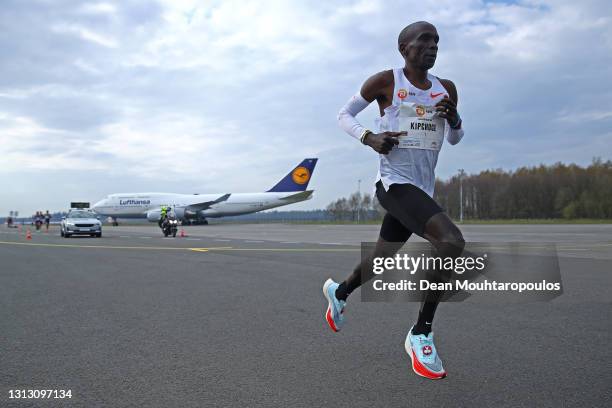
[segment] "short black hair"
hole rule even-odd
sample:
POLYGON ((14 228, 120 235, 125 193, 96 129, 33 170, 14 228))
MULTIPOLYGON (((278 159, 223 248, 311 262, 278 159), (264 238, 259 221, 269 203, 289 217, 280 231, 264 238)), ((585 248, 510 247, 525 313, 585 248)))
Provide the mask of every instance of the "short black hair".
POLYGON ((432 24, 426 21, 419 21, 410 24, 403 29, 400 33, 398 37, 398 46, 403 43, 409 41, 415 30, 418 26, 427 25, 434 27, 436 27, 432 24))

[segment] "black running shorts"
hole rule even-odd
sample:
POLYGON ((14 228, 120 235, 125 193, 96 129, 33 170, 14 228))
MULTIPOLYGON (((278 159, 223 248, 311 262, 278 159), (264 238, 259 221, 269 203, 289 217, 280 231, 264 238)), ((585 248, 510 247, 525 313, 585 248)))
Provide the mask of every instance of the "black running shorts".
POLYGON ((419 188, 411 184, 392 184, 386 192, 380 180, 376 185, 376 195, 381 205, 387 212, 383 220, 380 233, 381 238, 389 242, 406 242, 412 232, 422 237, 424 232, 427 221, 434 215, 443 212, 442 208, 429 195, 419 188))

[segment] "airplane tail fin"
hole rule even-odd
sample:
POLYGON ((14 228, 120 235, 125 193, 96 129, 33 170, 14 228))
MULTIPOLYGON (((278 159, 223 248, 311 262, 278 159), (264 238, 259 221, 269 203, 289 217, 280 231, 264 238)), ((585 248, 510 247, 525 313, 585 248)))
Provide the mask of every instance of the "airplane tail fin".
POLYGON ((316 158, 306 158, 273 187, 266 192, 292 192, 305 191, 311 178, 318 159, 316 158))

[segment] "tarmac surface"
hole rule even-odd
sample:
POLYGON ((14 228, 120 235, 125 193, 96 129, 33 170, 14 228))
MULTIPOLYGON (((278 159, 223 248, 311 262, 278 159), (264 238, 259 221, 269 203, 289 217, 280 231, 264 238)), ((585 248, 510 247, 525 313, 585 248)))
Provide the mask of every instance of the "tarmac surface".
POLYGON ((103 238, 60 238, 56 227, 50 232, 33 232, 33 240, 25 240, 25 231, 0 229, 0 406, 31 407, 404 407, 610 407, 612 399, 612 306, 611 295, 612 225, 461 225, 468 242, 556 242, 565 294, 551 301, 514 304, 482 304, 469 299, 460 303, 443 303, 435 320, 436 345, 449 376, 444 380, 432 381, 414 375, 402 343, 418 312, 418 303, 363 303, 357 292, 350 297, 346 312, 347 324, 340 333, 333 333, 322 318, 326 305, 320 287, 329 276, 341 282, 359 260, 359 243, 377 240, 377 225, 218 224, 185 228, 188 237, 164 239, 155 225, 115 227, 105 226, 103 238), (9 389, 71 389, 71 400, 9 400, 9 389))

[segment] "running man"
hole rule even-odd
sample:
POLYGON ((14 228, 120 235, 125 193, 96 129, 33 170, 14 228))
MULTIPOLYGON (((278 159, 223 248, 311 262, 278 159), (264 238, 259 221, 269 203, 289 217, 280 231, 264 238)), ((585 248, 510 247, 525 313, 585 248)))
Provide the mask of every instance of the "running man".
MULTIPOLYGON (((379 172, 376 184, 376 197, 387 212, 383 220, 378 240, 372 257, 391 257, 398 251, 413 233, 427 239, 434 247, 439 257, 458 257, 463 250, 465 242, 459 229, 432 198, 435 182, 434 170, 444 138, 452 145, 457 144, 463 137, 462 122, 457 110, 458 95, 455 85, 449 79, 440 79, 427 72, 434 66, 437 55, 439 37, 435 26, 426 22, 416 22, 404 28, 398 36, 398 49, 405 61, 404 67, 380 72, 367 79, 360 90, 339 112, 338 119, 342 129, 379 153, 379 172), (380 113, 378 133, 367 130, 354 117, 376 99, 380 113), (415 138, 413 134, 400 130, 400 117, 405 127, 407 112, 414 108, 412 118, 408 115, 409 123, 418 123, 418 118, 428 114, 435 116, 431 122, 438 125, 419 128, 425 136, 415 138)), ((431 327, 436 309, 443 292, 438 290, 429 290, 424 295, 417 320, 408 333, 404 346, 412 361, 412 368, 416 374, 432 379, 442 379, 447 375, 435 347, 431 327)), ((348 296, 358 287, 373 276, 371 258, 362 261, 346 279, 339 284, 330 279, 325 282, 323 291, 328 303, 326 320, 333 331, 339 331, 345 320, 343 312, 348 296), (362 282, 362 266, 364 270, 364 282, 362 282)))

